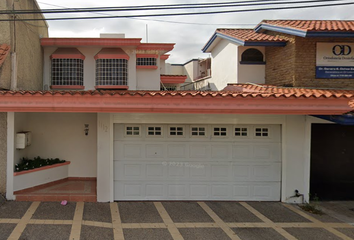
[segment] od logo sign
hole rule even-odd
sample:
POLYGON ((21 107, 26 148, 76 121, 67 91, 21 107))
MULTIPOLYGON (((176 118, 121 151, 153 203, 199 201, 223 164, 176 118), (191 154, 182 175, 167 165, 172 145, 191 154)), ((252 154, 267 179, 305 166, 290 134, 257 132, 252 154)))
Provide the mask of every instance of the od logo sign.
POLYGON ((345 55, 345 56, 350 54, 352 50, 350 46, 348 45, 335 45, 332 49, 333 54, 337 56, 341 55, 345 55))

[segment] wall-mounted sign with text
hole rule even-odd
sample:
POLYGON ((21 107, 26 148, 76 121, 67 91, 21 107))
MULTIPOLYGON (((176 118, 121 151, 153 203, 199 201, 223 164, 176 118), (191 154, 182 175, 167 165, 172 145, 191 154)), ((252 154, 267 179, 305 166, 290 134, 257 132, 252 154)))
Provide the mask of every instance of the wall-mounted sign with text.
POLYGON ((354 78, 354 43, 337 43, 317 43, 316 62, 316 78, 354 78))

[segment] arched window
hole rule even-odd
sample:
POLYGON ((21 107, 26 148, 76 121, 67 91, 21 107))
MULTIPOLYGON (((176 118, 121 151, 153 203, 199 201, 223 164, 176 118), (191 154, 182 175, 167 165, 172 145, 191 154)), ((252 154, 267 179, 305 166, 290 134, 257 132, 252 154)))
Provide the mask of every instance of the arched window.
POLYGON ((262 52, 257 49, 251 48, 249 48, 242 53, 241 58, 241 64, 264 64, 263 57, 263 56, 262 52))

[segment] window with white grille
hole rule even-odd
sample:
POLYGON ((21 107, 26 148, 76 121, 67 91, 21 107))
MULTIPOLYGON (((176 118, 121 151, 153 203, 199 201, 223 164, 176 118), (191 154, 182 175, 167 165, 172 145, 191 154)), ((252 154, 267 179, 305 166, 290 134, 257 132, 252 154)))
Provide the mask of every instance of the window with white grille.
POLYGON ((96 62, 96 85, 114 85, 112 86, 119 85, 127 85, 128 75, 128 60, 124 59, 97 59, 96 62))
POLYGON ((147 134, 150 136, 161 136, 162 134, 162 127, 156 126, 157 127, 152 126, 148 126, 147 129, 147 134))
POLYGON ((191 135, 194 136, 205 136, 206 134, 206 128, 204 127, 191 127, 191 135))
POLYGON ((267 128, 255 128, 255 136, 258 137, 268 137, 269 135, 269 129, 267 128))
POLYGON ((155 66, 157 65, 156 61, 156 58, 137 58, 136 65, 139 66, 155 66))
POLYGON ((213 130, 213 135, 216 136, 227 136, 227 128, 225 127, 214 127, 213 130))
POLYGON ((248 128, 240 127, 236 127, 235 129, 235 133, 234 131, 236 137, 247 137, 248 135, 248 128))
POLYGON ((172 136, 183 136, 184 132, 184 128, 183 127, 179 127, 171 126, 173 127, 169 127, 169 135, 172 136))
POLYGON ((83 60, 81 59, 54 59, 53 57, 51 64, 51 71, 52 85, 78 85, 83 86, 83 60))
POLYGON ((140 127, 138 126, 126 126, 126 136, 139 136, 140 134, 140 127))

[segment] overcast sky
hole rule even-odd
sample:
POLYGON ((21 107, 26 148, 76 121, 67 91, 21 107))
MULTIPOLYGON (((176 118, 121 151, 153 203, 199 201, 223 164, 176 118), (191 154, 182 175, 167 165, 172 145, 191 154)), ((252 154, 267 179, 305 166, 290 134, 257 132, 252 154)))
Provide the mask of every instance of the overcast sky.
MULTIPOLYGON (((126 38, 142 38, 142 42, 146 42, 146 25, 148 29, 148 42, 167 43, 176 43, 174 50, 170 52, 171 56, 168 61, 171 63, 184 63, 193 58, 204 58, 209 56, 201 52, 201 49, 212 35, 216 28, 252 28, 258 23, 264 19, 282 19, 341 20, 350 20, 354 9, 354 5, 346 6, 326 7, 307 9, 283 10, 238 13, 234 13, 207 15, 168 17, 154 17, 134 19, 110 19, 80 20, 48 21, 50 37, 99 37, 99 33, 125 33, 126 38), (179 22, 177 23, 166 22, 166 21, 179 22)), ((153 4, 165 4, 218 2, 214 0, 190 1, 192 0, 171 0, 159 1, 133 0, 127 1, 115 0, 37 0, 42 9, 50 9, 62 7, 72 8, 85 7, 110 7, 129 6, 153 4)), ((105 13, 82 13, 79 16, 92 16, 117 15, 122 13, 107 12, 105 13)), ((58 15, 48 14, 45 17, 57 17, 58 15)), ((162 13, 173 12, 168 10, 161 10, 162 13)), ((152 12, 139 12, 134 13, 144 14, 152 12)), ((77 16, 77 15, 61 15, 59 16, 77 16)), ((230 0, 222 0, 225 2, 230 0)), ((178 10, 185 12, 186 10, 178 10)))

